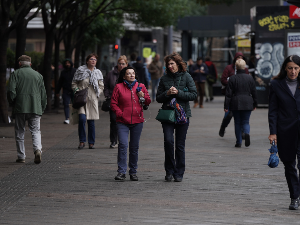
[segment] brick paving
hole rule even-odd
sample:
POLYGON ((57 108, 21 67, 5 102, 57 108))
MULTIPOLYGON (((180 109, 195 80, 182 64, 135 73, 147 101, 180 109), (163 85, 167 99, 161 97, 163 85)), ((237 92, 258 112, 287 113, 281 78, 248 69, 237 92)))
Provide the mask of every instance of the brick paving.
POLYGON ((117 172, 117 150, 109 148, 109 114, 101 111, 100 118, 96 123, 96 140, 95 149, 78 150, 77 126, 63 124, 63 109, 55 113, 46 114, 42 117, 41 124, 43 151, 42 164, 34 165, 31 143, 31 136, 27 130, 25 139, 27 159, 25 164, 15 164, 16 152, 13 127, 0 127, 0 224, 40 224, 137 224, 201 224, 205 225, 216 224, 300 224, 300 210, 288 211, 289 195, 281 162, 277 169, 270 169, 267 165, 269 154, 267 109, 258 109, 252 113, 250 121, 251 129, 251 147, 234 148, 235 140, 232 120, 223 138, 217 136, 223 113, 223 97, 216 97, 214 101, 205 104, 203 109, 192 109, 192 116, 186 142, 186 170, 183 183, 164 182, 164 168, 163 135, 160 123, 154 119, 160 104, 152 103, 150 110, 145 112, 145 117, 150 119, 145 123, 140 143, 138 170, 139 182, 131 182, 128 175, 125 182, 117 182, 113 180, 117 172))

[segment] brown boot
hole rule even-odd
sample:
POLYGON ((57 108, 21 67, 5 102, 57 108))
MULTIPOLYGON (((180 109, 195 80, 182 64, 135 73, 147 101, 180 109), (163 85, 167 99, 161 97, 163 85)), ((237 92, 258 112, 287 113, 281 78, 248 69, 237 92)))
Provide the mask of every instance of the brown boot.
POLYGON ((198 104, 199 103, 194 103, 194 104, 193 108, 197 108, 198 104))
POLYGON ((204 108, 203 105, 200 105, 199 108, 204 108))

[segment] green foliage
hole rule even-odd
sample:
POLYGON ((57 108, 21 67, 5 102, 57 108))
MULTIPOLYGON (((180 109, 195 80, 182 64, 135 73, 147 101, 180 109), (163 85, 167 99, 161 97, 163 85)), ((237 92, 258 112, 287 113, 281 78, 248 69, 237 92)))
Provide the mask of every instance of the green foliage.
POLYGON ((41 65, 42 62, 44 57, 44 53, 40 52, 32 51, 30 52, 25 52, 25 54, 31 57, 31 61, 32 65, 31 67, 35 70, 38 70, 40 65, 41 65))
POLYGON ((14 68, 15 58, 15 52, 9 48, 7 48, 7 67, 10 68, 14 68))
POLYGON ((196 2, 202 5, 208 5, 213 4, 211 5, 221 4, 225 4, 229 6, 233 4, 235 2, 239 1, 240 0, 196 0, 196 2))

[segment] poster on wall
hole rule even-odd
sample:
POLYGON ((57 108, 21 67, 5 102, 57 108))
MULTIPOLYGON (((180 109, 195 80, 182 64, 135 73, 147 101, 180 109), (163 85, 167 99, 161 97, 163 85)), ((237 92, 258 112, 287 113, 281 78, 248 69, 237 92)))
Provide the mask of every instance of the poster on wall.
POLYGON ((287 56, 292 55, 300 55, 300 32, 287 32, 287 56))

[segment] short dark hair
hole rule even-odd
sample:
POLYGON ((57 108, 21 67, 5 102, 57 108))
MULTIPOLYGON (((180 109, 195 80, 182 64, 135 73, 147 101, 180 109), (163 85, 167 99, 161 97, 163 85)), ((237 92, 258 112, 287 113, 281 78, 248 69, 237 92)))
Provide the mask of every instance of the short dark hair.
POLYGON ((210 61, 210 57, 206 57, 205 60, 206 61, 210 61))
POLYGON ((203 58, 201 57, 197 57, 197 61, 202 60, 203 62, 203 58))
POLYGON ((98 55, 96 53, 93 53, 89 54, 86 58, 86 65, 87 63, 92 56, 93 58, 93 56, 97 59, 98 59, 98 55))
POLYGON ((123 80, 123 78, 125 75, 127 70, 129 69, 133 69, 135 73, 135 78, 138 82, 139 81, 138 78, 138 76, 135 68, 131 66, 128 66, 124 68, 120 71, 120 73, 116 83, 118 84, 119 83, 123 83, 124 78, 123 80))

